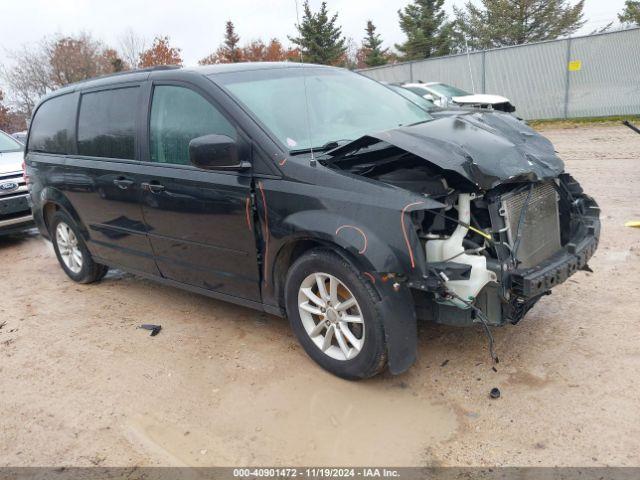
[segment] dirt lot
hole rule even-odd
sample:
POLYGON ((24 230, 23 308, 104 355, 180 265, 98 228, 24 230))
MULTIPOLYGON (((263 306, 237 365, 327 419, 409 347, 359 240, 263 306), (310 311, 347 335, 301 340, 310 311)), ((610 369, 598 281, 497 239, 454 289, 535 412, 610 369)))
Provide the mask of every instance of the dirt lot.
POLYGON ((497 329, 498 373, 491 371, 485 338, 479 330, 424 325, 420 327, 419 360, 409 372, 397 378, 387 374, 370 381, 351 383, 329 376, 307 358, 283 320, 115 272, 95 286, 76 285, 64 276, 48 243, 33 234, 0 241, 0 324, 7 322, 0 330, 0 466, 29 465, 397 465, 640 465, 640 298, 640 230, 623 227, 625 220, 640 219, 640 136, 622 126, 544 131, 556 145, 569 169, 602 206, 603 233, 601 246, 591 264, 595 274, 580 272, 543 299, 520 325, 497 329), (161 323, 164 329, 156 338, 135 327, 142 323, 161 323), (488 390, 497 386, 503 391, 500 400, 490 400, 488 390))

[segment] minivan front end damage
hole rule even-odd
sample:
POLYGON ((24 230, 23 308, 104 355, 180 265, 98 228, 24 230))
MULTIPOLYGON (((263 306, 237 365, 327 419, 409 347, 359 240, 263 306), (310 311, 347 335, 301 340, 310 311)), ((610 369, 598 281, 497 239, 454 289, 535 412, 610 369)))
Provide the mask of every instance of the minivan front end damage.
POLYGON ((578 184, 568 175, 562 174, 556 180, 518 185, 513 189, 491 191, 484 195, 460 194, 446 214, 425 212, 423 220, 415 224, 417 234, 423 240, 426 253, 428 276, 408 282, 413 291, 419 317, 428 318, 440 323, 468 326, 476 321, 476 315, 472 305, 480 309, 490 325, 516 324, 539 299, 579 270, 588 268, 587 263, 597 248, 600 230, 599 210, 595 201, 583 193, 578 184))
POLYGON ((413 192, 418 197, 435 199, 444 207, 425 209, 415 208, 406 214, 424 254, 424 264, 410 269, 404 280, 411 291, 418 317, 452 325, 468 325, 480 322, 496 326, 520 321, 529 309, 555 286, 579 270, 588 268, 587 263, 597 248, 600 230, 599 209, 596 203, 564 169, 551 144, 524 124, 504 114, 476 113, 441 119, 414 126, 401 128, 362 138, 333 151, 327 163, 334 168, 389 184, 413 192))

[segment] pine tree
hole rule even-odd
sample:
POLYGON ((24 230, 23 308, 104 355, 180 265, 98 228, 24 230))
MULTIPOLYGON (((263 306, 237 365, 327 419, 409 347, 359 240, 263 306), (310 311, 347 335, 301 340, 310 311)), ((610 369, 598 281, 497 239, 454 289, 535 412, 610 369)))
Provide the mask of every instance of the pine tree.
POLYGON ((396 47, 402 55, 404 60, 420 59, 450 54, 450 42, 451 26, 447 19, 444 9, 444 0, 416 0, 411 4, 407 5, 403 10, 399 10, 400 27, 408 39, 402 44, 396 44, 396 47))
POLYGON ((240 39, 239 35, 236 34, 234 24, 230 20, 226 22, 224 39, 215 52, 202 59, 197 62, 201 65, 206 65, 222 63, 236 63, 244 61, 243 50, 239 45, 240 39))
POLYGON ((347 50, 341 27, 337 25, 338 13, 329 18, 326 2, 321 3, 320 10, 316 13, 311 11, 308 0, 304 4, 304 12, 302 23, 296 26, 299 36, 288 39, 301 49, 303 61, 313 63, 335 65, 344 61, 344 57, 347 50))
POLYGON ((623 23, 634 24, 640 26, 640 1, 626 0, 624 9, 622 13, 618 15, 619 21, 623 23))
POLYGON ((570 35, 584 25, 583 16, 584 0, 579 0, 575 5, 571 5, 568 0, 481 0, 482 7, 468 1, 464 10, 454 7, 456 18, 456 29, 459 33, 459 39, 467 38, 470 47, 476 49, 483 49, 516 45, 533 42, 555 39, 559 37, 570 35))
POLYGON ((220 56, 226 60, 226 63, 236 63, 242 61, 242 49, 239 47, 240 37, 236 34, 234 24, 230 20, 226 22, 224 42, 220 50, 220 56))
POLYGON ((388 48, 382 49, 381 46, 383 42, 382 41, 379 34, 376 34, 376 28, 372 21, 368 20, 365 30, 366 34, 362 46, 365 54, 364 61, 365 64, 370 67, 383 65, 388 62, 387 55, 388 48))

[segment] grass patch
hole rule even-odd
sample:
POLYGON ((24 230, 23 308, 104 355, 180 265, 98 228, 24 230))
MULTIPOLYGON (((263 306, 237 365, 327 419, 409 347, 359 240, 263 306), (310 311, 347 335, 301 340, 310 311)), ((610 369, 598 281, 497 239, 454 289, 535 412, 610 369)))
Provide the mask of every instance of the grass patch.
POLYGON ((627 115, 625 116, 595 117, 574 118, 570 119, 534 120, 531 120, 526 123, 536 130, 571 128, 577 128, 590 125, 599 126, 617 126, 626 120, 640 127, 640 115, 627 115))

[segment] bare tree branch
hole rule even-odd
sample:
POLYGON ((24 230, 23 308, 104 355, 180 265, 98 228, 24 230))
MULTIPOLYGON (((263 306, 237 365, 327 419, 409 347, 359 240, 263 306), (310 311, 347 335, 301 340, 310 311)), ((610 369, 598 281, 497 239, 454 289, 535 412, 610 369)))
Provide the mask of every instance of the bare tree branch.
POLYGON ((123 60, 132 68, 139 68, 140 56, 147 48, 147 40, 142 36, 137 34, 133 29, 128 27, 119 38, 119 53, 123 60))

